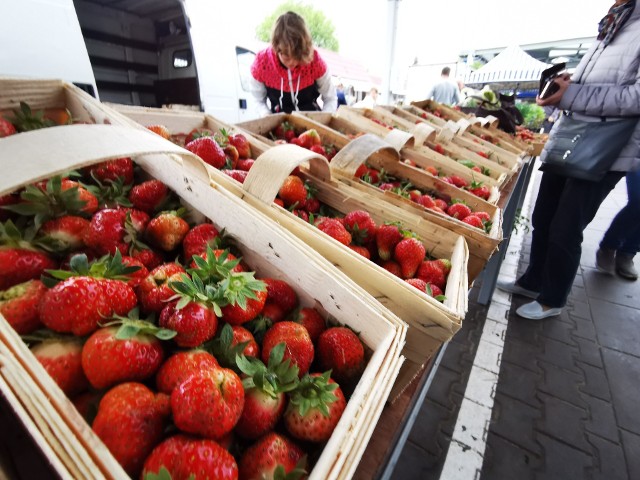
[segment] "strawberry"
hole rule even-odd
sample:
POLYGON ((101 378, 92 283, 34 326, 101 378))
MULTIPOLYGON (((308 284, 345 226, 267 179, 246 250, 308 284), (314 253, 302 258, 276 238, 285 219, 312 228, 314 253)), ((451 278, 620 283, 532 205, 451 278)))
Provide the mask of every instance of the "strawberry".
POLYGON ((364 346, 356 334, 348 328, 344 327, 331 327, 323 332, 318 339, 317 347, 319 364, 322 370, 332 370, 332 375, 337 381, 349 383, 358 378, 364 369, 364 346))
POLYGON ((254 279, 253 272, 243 272, 241 273, 231 273, 229 278, 225 283, 229 286, 222 292, 227 305, 221 306, 222 318, 224 321, 232 325, 241 325, 255 318, 263 310, 267 297, 266 287, 263 281, 254 279))
MULTIPOLYGON (((22 132, 55 126, 59 124, 55 120, 46 116, 44 110, 41 110, 33 112, 30 107, 26 102, 20 101, 20 110, 14 110, 13 112, 15 116, 9 120, 15 126, 18 131, 22 132)), ((60 109, 61 117, 59 120, 63 123, 67 123, 70 117, 67 111, 60 109)))
POLYGON ((489 222, 491 221, 491 217, 488 212, 482 211, 477 211, 472 214, 474 215, 481 219, 484 222, 489 222))
POLYGON ((282 307, 274 303, 271 303, 267 301, 263 309, 260 314, 260 316, 269 320, 271 324, 279 322, 285 319, 286 315, 282 307))
POLYGON ((469 184, 466 180, 461 177, 456 175, 451 175, 450 178, 452 184, 459 188, 464 188, 468 186, 469 184))
POLYGON ((236 273, 245 272, 246 269, 239 259, 227 249, 212 249, 208 246, 207 249, 203 254, 194 256, 191 265, 191 272, 199 276, 206 282, 210 280, 220 280, 228 275, 228 271, 236 273))
POLYGON ((436 177, 439 175, 438 169, 436 167, 432 166, 428 166, 424 168, 427 172, 436 177))
POLYGON ((17 131, 14 125, 9 121, 4 118, 0 117, 0 138, 6 137, 14 134, 18 132, 17 131))
POLYGON ((159 124, 155 124, 157 125, 150 125, 146 127, 147 129, 168 140, 170 139, 171 135, 167 127, 163 125, 159 124))
POLYGON ((427 283, 423 280, 419 278, 410 278, 405 280, 407 283, 413 286, 424 293, 426 293, 427 285, 427 283))
POLYGON ((276 138, 281 139, 285 139, 283 140, 289 141, 296 136, 295 131, 292 124, 286 121, 276 126, 273 132, 276 138))
POLYGON ((238 468, 234 457, 214 440, 197 438, 184 435, 176 435, 169 438, 157 446, 146 459, 141 477, 147 480, 174 479, 174 480, 199 479, 238 480, 238 468))
POLYGON ((336 240, 344 245, 348 245, 352 242, 352 237, 343 224, 339 220, 331 218, 325 217, 316 223, 317 228, 336 240))
POLYGON ((90 334, 98 328, 99 323, 116 315, 124 315, 137 305, 137 298, 132 288, 125 281, 135 267, 125 267, 122 263, 120 255, 116 253, 115 257, 105 256, 89 265, 86 255, 75 255, 70 262, 71 271, 46 271, 52 278, 44 278, 45 285, 53 285, 44 295, 39 307, 40 320, 47 328, 59 332, 71 332, 79 336, 90 334))
POLYGON ((61 337, 56 337, 48 338, 32 347, 31 351, 47 372, 61 389, 68 396, 73 396, 84 391, 90 386, 82 368, 81 361, 81 355, 83 347, 83 343, 82 339, 74 337, 61 337))
POLYGON ((239 153, 235 146, 231 145, 226 145, 223 149, 224 154, 226 159, 224 169, 234 169, 237 167, 237 163, 239 158, 239 153))
POLYGON ((242 456, 239 463, 240 478, 244 480, 299 478, 303 478, 305 474, 306 458, 302 449, 286 437, 275 432, 271 432, 249 447, 242 456))
POLYGON ((436 144, 433 148, 433 150, 442 155, 446 155, 446 153, 444 149, 440 144, 436 144))
POLYGON ((118 250, 124 255, 129 254, 131 246, 136 244, 138 237, 141 237, 149 221, 149 217, 144 211, 129 209, 103 209, 96 213, 92 218, 84 239, 86 245, 95 250, 99 255, 114 254, 118 250))
POLYGON ((134 177, 134 168, 132 160, 128 157, 124 157, 106 161, 86 168, 84 172, 101 183, 110 182, 116 182, 119 178, 124 185, 129 185, 133 183, 134 177))
POLYGON ((189 225, 181 216, 184 210, 172 211, 163 212, 149 221, 145 230, 145 236, 151 245, 163 251, 168 252, 172 251, 180 245, 189 230, 189 225))
POLYGON ((162 439, 164 430, 168 423, 170 411, 168 396, 164 394, 156 394, 140 383, 124 383, 113 388, 101 399, 96 417, 93 423, 92 428, 127 473, 133 478, 137 478, 142 470, 145 459, 162 439))
POLYGON ((291 175, 286 178, 278 192, 279 198, 283 200, 285 207, 289 208, 290 207, 296 205, 299 207, 303 207, 308 193, 303 181, 299 176, 291 175))
POLYGON ((477 196, 485 200, 489 199, 491 195, 491 191, 490 190, 487 186, 483 186, 482 184, 476 184, 476 182, 474 182, 469 189, 469 192, 476 196, 477 196))
POLYGON ((259 347, 251 332, 243 327, 239 326, 233 326, 225 323, 212 340, 204 344, 203 347, 206 351, 211 353, 222 367, 230 368, 240 374, 236 361, 238 355, 243 355, 255 357, 259 354, 259 347))
POLYGON ((371 254, 369 250, 365 247, 364 246, 351 244, 352 245, 348 245, 348 248, 369 260, 371 259, 371 254))
POLYGON ((435 284, 427 283, 426 286, 426 293, 433 297, 437 300, 440 301, 444 301, 445 297, 444 297, 442 289, 436 285, 435 284))
POLYGON ((122 259, 122 263, 127 267, 133 267, 138 269, 129 275, 129 279, 127 280, 127 284, 136 289, 140 284, 149 274, 148 270, 143 263, 133 257, 123 256, 122 259))
POLYGON ((484 227, 483 221, 477 216, 473 214, 465 216, 462 220, 462 222, 474 227, 478 228, 483 229, 484 227))
POLYGON ((294 289, 290 285, 290 284, 283 280, 272 278, 263 278, 262 281, 266 284, 267 294, 266 304, 274 303, 281 307, 283 315, 287 315, 297 307, 298 303, 298 297, 294 289))
POLYGON ((190 279, 186 274, 182 274, 180 281, 171 281, 169 287, 179 294, 180 300, 168 303, 161 312, 158 325, 178 332, 174 341, 181 347, 196 347, 211 339, 215 334, 218 324, 219 309, 210 296, 201 280, 197 277, 190 279))
POLYGON ((244 159, 240 158, 238 162, 237 167, 238 170, 249 172, 255 162, 255 160, 250 158, 244 159))
POLYGON ((441 267, 444 274, 448 275, 451 270, 452 266, 451 260, 447 259, 441 258, 436 260, 441 267))
POLYGON ((209 438, 220 439, 232 430, 240 418, 244 405, 244 391, 241 380, 233 370, 222 368, 215 368, 197 371, 174 389, 171 395, 171 405, 175 425, 182 431, 199 435, 209 438))
POLYGON ((404 237, 404 236, 400 229, 400 225, 396 223, 388 223, 379 227, 376 234, 376 244, 379 258, 385 261, 389 260, 396 246, 404 237))
POLYGON ((19 193, 16 192, 0 196, 0 222, 3 222, 15 216, 13 213, 4 208, 6 206, 10 206, 20 202, 20 197, 19 193))
POLYGON ((325 320, 315 308, 306 307, 301 309, 297 314, 293 316, 293 321, 300 324, 305 327, 314 345, 320 335, 326 328, 326 324, 325 320))
POLYGON ((298 368, 288 360, 283 360, 285 344, 281 342, 271 350, 267 367, 258 359, 239 355, 236 360, 239 368, 246 376, 243 381, 245 392, 245 402, 241 416, 234 431, 244 438, 256 439, 272 430, 282 415, 286 404, 285 393, 294 390, 298 384, 298 368))
POLYGON ((420 197, 417 201, 419 204, 426 208, 431 208, 435 206, 436 205, 434 199, 434 198, 429 195, 425 194, 420 197))
POLYGON ((346 406, 345 397, 337 383, 329 377, 330 372, 328 371, 323 374, 304 375, 298 386, 290 395, 290 400, 284 415, 284 421, 287 431, 297 439, 313 442, 323 442, 329 439, 342 415, 346 406))
POLYGON ((167 263, 159 266, 152 270, 149 274, 138 286, 136 292, 143 311, 160 313, 166 304, 167 300, 172 297, 175 293, 169 286, 170 282, 181 279, 181 275, 185 273, 185 269, 180 265, 176 263, 167 263))
POLYGON ((377 226, 368 212, 361 210, 355 210, 346 214, 343 220, 345 228, 351 233, 353 242, 359 245, 364 245, 376 239, 377 226))
POLYGON ((401 274, 402 278, 409 278, 413 277, 420 264, 424 259, 426 252, 424 245, 417 238, 405 238, 397 244, 394 250, 394 260, 398 262, 401 268, 401 274))
POLYGON ((422 280, 426 283, 430 283, 444 289, 446 282, 446 276, 444 268, 441 262, 437 260, 426 260, 421 263, 416 275, 416 277, 422 280))
POLYGON ((198 371, 215 368, 219 366, 215 357, 206 351, 195 349, 196 350, 181 351, 174 354, 165 361, 161 366, 156 375, 156 384, 159 391, 164 393, 170 395, 174 389, 187 379, 192 374, 198 371))
POLYGON ((47 289, 45 285, 39 280, 29 280, 31 281, 16 285, 4 291, 0 291, 0 313, 19 335, 28 334, 38 329, 41 325, 38 310, 39 305, 47 289))
POLYGON ((401 277, 401 273, 402 274, 400 265, 395 261, 393 260, 389 260, 382 263, 381 262, 381 267, 398 277, 401 277))
POLYGON ((419 198, 423 195, 421 191, 417 189, 413 189, 411 190, 410 190, 406 193, 409 195, 409 199, 414 202, 417 202, 419 198))
POLYGON ((125 381, 142 381, 154 375, 159 368, 164 358, 164 352, 161 341, 173 338, 177 333, 157 327, 150 322, 134 319, 137 313, 134 309, 130 319, 121 318, 116 322, 107 323, 108 327, 100 329, 93 333, 86 342, 82 351, 82 367, 91 385, 97 389, 103 389, 125 381), (112 326, 116 323, 120 323, 120 327, 112 326))
POLYGON ((230 177, 242 184, 243 184, 246 179, 248 172, 243 170, 230 169, 226 169, 221 171, 225 174, 230 177))
POLYGON ((437 207, 444 211, 446 211, 448 207, 447 202, 439 198, 435 198, 434 201, 434 202, 436 206, 437 207))
POLYGON ((457 219, 462 220, 466 217, 472 213, 471 209, 466 205, 462 203, 454 203, 446 209, 446 213, 450 216, 457 219))
POLYGON ((216 240, 221 233, 210 223, 205 223, 193 227, 185 236, 182 243, 185 262, 190 261, 194 255, 201 255, 205 253, 208 247, 217 248, 218 243, 216 240))
POLYGON ((251 156, 251 148, 248 140, 246 136, 240 133, 228 135, 228 142, 237 149, 240 159, 249 159, 251 156))
POLYGON ((46 221, 39 230, 39 244, 48 249, 57 252, 62 252, 75 251, 81 249, 85 246, 85 241, 90 225, 89 220, 78 216, 66 215, 46 221))
POLYGON ((289 321, 283 321, 273 325, 265 334, 263 339, 261 355, 263 362, 267 363, 270 357, 271 351, 277 344, 284 342, 286 346, 284 358, 289 360, 298 367, 300 376, 304 375, 309 369, 314 357, 314 346, 306 329, 300 324, 289 321))
POLYGON ((318 133, 315 129, 310 129, 298 135, 298 140, 303 148, 309 149, 315 145, 321 146, 321 139, 318 133))
POLYGON ((311 147, 309 147, 309 151, 310 150, 313 152, 323 156, 326 158, 327 157, 327 153, 322 145, 311 145, 311 147))
POLYGON ((185 145, 185 148, 191 152, 197 155, 206 163, 218 169, 222 169, 225 165, 226 161, 225 153, 218 143, 211 137, 201 137, 192 141, 185 145))
POLYGON ((196 128, 192 130, 185 136, 184 143, 187 144, 199 138, 204 137, 213 137, 214 133, 212 130, 204 128, 196 128))
POLYGON ((247 357, 259 357, 260 353, 260 348, 253 335, 249 330, 241 326, 234 325, 232 328, 233 336, 230 347, 245 346, 241 349, 241 353, 247 357))
POLYGON ((150 215, 161 209, 163 205, 167 202, 169 195, 169 191, 166 185, 158 180, 155 179, 146 181, 134 186, 131 190, 128 198, 135 209, 140 210, 150 215))
POLYGON ((368 172, 368 167, 367 165, 363 163, 358 166, 354 175, 357 178, 361 178, 365 176, 368 172))

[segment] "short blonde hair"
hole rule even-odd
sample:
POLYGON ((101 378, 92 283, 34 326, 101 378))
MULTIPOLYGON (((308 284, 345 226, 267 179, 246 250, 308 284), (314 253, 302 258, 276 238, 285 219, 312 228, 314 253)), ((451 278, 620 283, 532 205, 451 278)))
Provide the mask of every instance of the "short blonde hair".
POLYGON ((271 41, 272 47, 276 53, 281 53, 294 59, 308 64, 313 58, 314 49, 311 35, 304 20, 301 16, 294 12, 289 11, 281 15, 275 22, 272 34, 271 41))

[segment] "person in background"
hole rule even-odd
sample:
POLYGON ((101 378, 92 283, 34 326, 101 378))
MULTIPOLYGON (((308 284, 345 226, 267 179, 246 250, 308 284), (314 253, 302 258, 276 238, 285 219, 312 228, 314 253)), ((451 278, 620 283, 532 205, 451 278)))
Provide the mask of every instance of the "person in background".
POLYGON ((448 105, 455 105, 460 102, 460 91, 457 83, 449 78, 450 71, 450 67, 444 67, 441 72, 441 81, 433 85, 427 94, 427 99, 432 99, 440 103, 448 105))
MULTIPOLYGON (((610 139, 625 142, 625 146, 608 173, 599 181, 580 180, 544 171, 532 217, 533 230, 529 265, 525 273, 514 282, 498 281, 497 287, 508 292, 529 297, 535 300, 516 309, 516 314, 524 318, 537 320, 560 315, 565 305, 580 264, 584 228, 591 222, 604 199, 626 173, 640 169, 640 122, 629 139, 610 139)), ((553 105, 585 121, 615 121, 621 117, 635 117, 640 115, 640 10, 635 0, 617 0, 600 22, 598 36, 577 67, 574 76, 580 81, 572 82, 568 74, 557 78, 558 92, 544 99, 536 99, 539 106, 553 105)))
POLYGON ((337 107, 337 95, 326 64, 314 48, 311 36, 304 20, 300 15, 290 11, 281 15, 275 22, 270 46, 258 53, 251 67, 251 90, 258 103, 259 112, 261 116, 271 113, 299 111, 319 111, 318 97, 322 98, 322 111, 333 112, 337 107))
POLYGON ((378 93, 379 93, 376 87, 372 87, 367 94, 361 101, 357 102, 352 105, 355 108, 372 108, 377 105, 378 93))
POLYGON ((617 272, 621 277, 634 281, 638 279, 638 274, 633 262, 633 258, 640 249, 640 170, 628 172, 626 178, 628 197, 628 204, 621 209, 614 219, 601 241, 596 256, 596 266, 599 271, 612 275, 617 272))
POLYGON ((347 105, 347 103, 344 89, 344 85, 341 83, 339 83, 336 88, 337 100, 337 104, 338 106, 343 105, 347 105))

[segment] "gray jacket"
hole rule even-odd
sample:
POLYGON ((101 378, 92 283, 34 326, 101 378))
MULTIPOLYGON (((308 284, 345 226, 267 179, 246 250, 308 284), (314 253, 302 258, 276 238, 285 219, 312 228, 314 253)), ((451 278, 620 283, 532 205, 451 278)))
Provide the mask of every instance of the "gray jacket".
MULTIPOLYGON (((558 108, 589 116, 601 117, 640 116, 640 0, 636 5, 630 17, 607 47, 603 49, 602 42, 596 40, 577 67, 572 77, 575 83, 570 84, 559 103, 558 108)), ((611 169, 617 171, 628 171, 640 169, 640 123, 611 169)))

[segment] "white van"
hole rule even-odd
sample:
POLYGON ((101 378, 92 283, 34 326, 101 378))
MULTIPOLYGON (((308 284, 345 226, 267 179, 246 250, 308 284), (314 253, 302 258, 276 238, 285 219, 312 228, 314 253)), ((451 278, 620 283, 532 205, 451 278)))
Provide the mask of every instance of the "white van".
POLYGON ((1 0, 0 8, 0 75, 45 78, 61 78, 80 86, 105 102, 156 107, 175 104, 192 106, 205 111, 224 121, 235 123, 255 118, 254 100, 248 89, 249 68, 255 56, 254 52, 238 43, 233 22, 221 20, 219 2, 206 0, 1 0))

